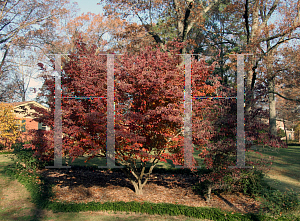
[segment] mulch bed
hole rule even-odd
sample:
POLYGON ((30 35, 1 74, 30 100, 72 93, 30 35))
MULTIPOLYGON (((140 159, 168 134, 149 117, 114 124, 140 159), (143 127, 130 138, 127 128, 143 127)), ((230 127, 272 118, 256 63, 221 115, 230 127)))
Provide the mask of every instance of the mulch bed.
POLYGON ((113 172, 109 170, 104 171, 98 170, 93 171, 73 169, 44 169, 39 171, 40 175, 47 177, 51 183, 55 185, 53 191, 55 194, 53 201, 81 203, 93 202, 122 201, 127 202, 134 201, 141 202, 146 201, 156 203, 166 203, 179 204, 197 207, 217 207, 227 211, 245 213, 257 213, 259 210, 259 203, 252 198, 241 193, 231 194, 224 194, 212 195, 210 202, 206 202, 204 198, 193 191, 192 186, 199 181, 196 176, 185 174, 153 174, 143 189, 143 195, 139 196, 135 194, 133 186, 125 175, 121 172, 113 172))

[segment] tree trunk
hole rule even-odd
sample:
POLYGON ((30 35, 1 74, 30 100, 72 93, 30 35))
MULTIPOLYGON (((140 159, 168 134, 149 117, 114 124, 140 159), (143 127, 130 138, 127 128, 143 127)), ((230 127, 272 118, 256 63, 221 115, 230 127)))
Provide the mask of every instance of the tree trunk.
POLYGON ((6 44, 4 47, 5 51, 1 61, 0 64, 0 78, 3 74, 3 69, 2 71, 5 61, 5 60, 8 54, 10 45, 12 44, 10 43, 6 44))
POLYGON ((287 132, 286 131, 285 121, 283 120, 284 129, 285 133, 286 140, 286 144, 288 144, 287 132))
POLYGON ((133 168, 128 168, 126 169, 123 168, 121 169, 129 179, 132 184, 133 184, 135 191, 136 194, 138 195, 142 195, 143 193, 142 189, 146 184, 156 164, 157 164, 157 160, 156 163, 150 166, 149 171, 148 173, 145 173, 146 166, 145 162, 143 165, 141 171, 139 175, 133 168), (143 183, 142 181, 143 177, 145 179, 143 183), (128 171, 127 169, 128 169, 130 170, 128 171))
POLYGON ((21 95, 22 102, 25 102, 26 100, 26 93, 27 92, 23 91, 22 90, 21 95))
POLYGON ((210 184, 212 183, 208 184, 208 189, 206 201, 209 202, 211 198, 212 184, 210 184))
POLYGON ((131 181, 132 185, 133 184, 135 191, 136 194, 138 195, 142 195, 143 193, 143 188, 147 181, 146 180, 143 184, 141 180, 138 180, 138 182, 136 182, 132 180, 131 181))
MULTIPOLYGON (((252 16, 252 26, 250 23, 249 17, 249 13, 250 1, 246 0, 245 7, 245 15, 244 13, 245 24, 247 32, 247 44, 248 46, 252 44, 253 40, 255 37, 259 28, 259 2, 258 0, 254 1, 252 16)), ((255 68, 255 61, 253 60, 249 63, 250 70, 247 70, 246 75, 247 75, 246 82, 246 90, 245 109, 245 115, 249 117, 253 104, 254 93, 253 91, 256 77, 255 68)), ((255 54, 255 50, 253 47, 249 52, 255 54)))
MULTIPOLYGON (((269 131, 271 135, 275 135, 277 134, 276 127, 276 107, 275 94, 273 93, 269 93, 269 131)), ((268 87, 268 91, 275 91, 275 79, 274 77, 270 79, 268 87)))
POLYGON ((253 79, 253 72, 252 70, 248 70, 247 73, 246 85, 246 89, 247 93, 246 91, 245 108, 245 115, 248 116, 250 115, 250 112, 252 108, 251 108, 253 104, 253 102, 252 102, 254 97, 253 90, 253 88, 251 87, 253 79))

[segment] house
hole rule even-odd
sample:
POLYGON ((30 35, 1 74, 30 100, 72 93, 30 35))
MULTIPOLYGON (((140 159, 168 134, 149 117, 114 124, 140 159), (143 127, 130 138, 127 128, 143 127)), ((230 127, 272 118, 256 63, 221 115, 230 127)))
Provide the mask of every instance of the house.
POLYGON ((32 105, 41 108, 43 108, 48 111, 50 109, 34 101, 26 101, 24 102, 19 102, 9 103, 13 106, 16 117, 16 119, 20 119, 21 120, 23 125, 19 128, 22 132, 22 139, 26 139, 27 141, 27 131, 32 129, 39 130, 37 129, 46 130, 50 130, 50 127, 49 127, 45 125, 41 122, 34 121, 30 114, 35 113, 36 113, 36 111, 30 107, 32 105))
MULTIPOLYGON (((286 132, 287 138, 289 140, 293 140, 295 139, 295 135, 294 132, 295 132, 292 127, 292 125, 290 121, 288 121, 281 119, 276 119, 276 125, 277 129, 281 129, 285 131, 286 128, 286 132)), ((261 119, 263 122, 269 124, 269 119, 261 119)), ((282 137, 284 138, 281 138, 281 140, 285 140, 286 138, 286 137, 282 137)))
MULTIPOLYGON (((286 135, 288 140, 295 140, 295 136, 293 128, 291 126, 290 122, 285 121, 282 119, 277 119, 276 122, 276 126, 284 131, 285 131, 286 128, 286 135)), ((282 140, 287 138, 285 137, 281 138, 282 140)))

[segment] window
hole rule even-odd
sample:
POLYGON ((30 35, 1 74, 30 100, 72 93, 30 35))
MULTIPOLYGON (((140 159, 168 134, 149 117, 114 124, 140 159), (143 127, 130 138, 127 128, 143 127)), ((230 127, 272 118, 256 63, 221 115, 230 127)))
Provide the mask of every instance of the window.
POLYGON ((38 125, 38 129, 42 130, 46 130, 46 125, 44 125, 44 124, 39 122, 38 125))
POLYGON ((26 120, 18 120, 18 122, 16 126, 18 127, 18 131, 25 132, 26 132, 26 120))
POLYGON ((22 120, 21 132, 26 132, 26 120, 22 120))

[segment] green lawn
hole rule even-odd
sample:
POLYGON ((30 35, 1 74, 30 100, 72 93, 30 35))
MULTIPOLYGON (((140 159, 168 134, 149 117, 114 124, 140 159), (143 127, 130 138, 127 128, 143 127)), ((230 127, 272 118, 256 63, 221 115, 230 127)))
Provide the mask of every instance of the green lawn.
POLYGON ((28 220, 26 221, 66 220, 79 221, 83 220, 88 221, 94 221, 98 220, 107 221, 117 221, 121 220, 128 221, 173 221, 177 220, 192 221, 196 221, 205 220, 191 217, 181 216, 155 215, 143 214, 131 212, 100 211, 86 212, 61 212, 55 213, 45 209, 42 210, 37 208, 36 205, 31 202, 31 197, 29 191, 20 183, 16 180, 5 175, 3 168, 7 165, 12 163, 11 158, 13 154, 0 154, 0 221, 9 221, 14 220, 23 221, 28 220))
MULTIPOLYGON (((23 206, 13 202, 5 189, 0 192, 0 196, 2 200, 0 211, 0 217, 5 217, 9 219, 0 219, 1 220, 32 220, 33 217, 37 217, 37 213, 43 212, 43 214, 39 220, 55 220, 59 217, 65 217, 65 220, 73 219, 76 220, 94 220, 92 217, 96 220, 100 217, 107 218, 101 220, 180 220, 180 217, 166 217, 164 218, 160 216, 152 217, 144 215, 117 213, 97 215, 97 212, 87 213, 66 213, 54 214, 50 211, 37 211, 34 205, 29 202, 28 194, 22 190, 22 186, 17 186, 18 184, 12 180, 2 177, 2 183, 0 182, 2 188, 18 188, 14 191, 10 190, 9 193, 20 194, 12 197, 22 197, 17 201, 20 202, 21 198, 27 198, 22 200, 23 206), (5 205, 11 205, 9 207, 5 205), (116 219, 117 216, 120 219, 116 219)), ((262 156, 253 152, 246 152, 246 160, 250 160, 260 159, 261 157, 266 159, 270 157, 274 158, 271 170, 266 173, 267 177, 265 178, 269 185, 277 189, 284 191, 288 189, 293 189, 297 194, 300 199, 300 145, 296 146, 290 146, 286 149, 270 149, 259 147, 256 151, 260 152, 262 156)), ((70 163, 70 159, 64 159, 65 161, 69 161, 69 165, 84 165, 105 166, 107 162, 103 159, 95 158, 84 164, 86 157, 81 157, 70 163)), ((160 162, 156 167, 166 168, 170 168, 174 167, 171 161, 166 162, 168 163, 160 162)), ((0 167, 9 162, 2 158, 6 155, 0 155, 0 167)), ((199 159, 198 155, 199 151, 194 151, 194 156, 198 161, 199 159)), ((199 220, 185 217, 182 217, 181 220, 199 220)), ((298 216, 300 216, 300 212, 290 212, 298 216)))
MULTIPOLYGON (((88 155, 84 155, 83 157, 79 157, 74 160, 74 162, 68 157, 64 157, 63 160, 63 164, 66 164, 66 161, 68 165, 73 166, 71 165, 78 166, 106 166, 106 158, 101 158, 97 157, 92 159, 85 163, 84 161, 87 159, 88 155)), ((167 163, 162 161, 157 164, 156 167, 157 168, 175 168, 175 166, 171 160, 167 160, 167 163)), ((198 161, 200 166, 201 165, 203 161, 198 155, 201 152, 196 150, 195 150, 193 154, 194 158, 198 161)))
MULTIPOLYGON (((281 149, 269 149, 260 147, 257 151, 262 153, 262 159, 267 159, 270 157, 274 157, 272 168, 265 174, 267 175, 266 180, 270 186, 283 191, 290 189, 294 190, 298 195, 300 199, 300 145, 296 146, 288 146, 288 149, 279 148, 281 149)), ((246 152, 247 159, 260 159, 261 157, 259 154, 246 152)))

